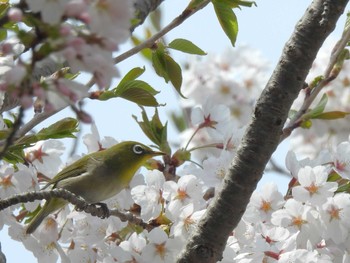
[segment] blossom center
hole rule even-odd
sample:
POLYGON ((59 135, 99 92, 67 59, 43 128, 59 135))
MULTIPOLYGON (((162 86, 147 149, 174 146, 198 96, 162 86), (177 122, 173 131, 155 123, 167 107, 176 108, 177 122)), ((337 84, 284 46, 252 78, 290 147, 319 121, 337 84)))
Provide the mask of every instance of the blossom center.
POLYGON ((340 171, 344 171, 346 167, 346 163, 344 162, 342 162, 338 160, 336 160, 335 167, 336 165, 336 169, 338 169, 340 171))
POLYGON ((306 190, 309 191, 310 194, 312 195, 316 193, 317 193, 317 192, 319 188, 319 187, 314 184, 314 182, 309 186, 305 187, 306 190))
POLYGON ((299 228, 301 228, 302 225, 306 223, 306 221, 301 218, 303 217, 299 216, 296 216, 298 217, 294 217, 292 220, 292 225, 297 226, 299 228))
POLYGON ((157 254, 163 259, 165 258, 166 251, 165 242, 160 244, 155 244, 155 249, 157 254))
POLYGON ((6 188, 14 186, 11 180, 13 175, 12 174, 5 176, 1 178, 0 176, 0 185, 4 188, 6 188))
POLYGON ((341 209, 337 208, 336 207, 332 205, 330 209, 328 209, 328 212, 331 218, 329 219, 332 220, 334 219, 339 220, 340 218, 340 213, 341 209))
POLYGON ((178 189, 176 199, 183 200, 189 197, 186 191, 187 190, 182 189, 178 189))
POLYGON ((267 212, 271 210, 271 203, 265 200, 263 200, 261 204, 260 209, 264 211, 265 212, 267 212))

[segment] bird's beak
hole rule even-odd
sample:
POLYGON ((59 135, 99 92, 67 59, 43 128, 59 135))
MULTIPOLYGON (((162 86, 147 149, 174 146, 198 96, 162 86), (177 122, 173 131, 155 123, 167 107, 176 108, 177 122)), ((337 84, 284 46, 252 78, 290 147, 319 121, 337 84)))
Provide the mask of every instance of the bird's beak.
POLYGON ((156 156, 162 155, 166 155, 166 153, 159 151, 153 151, 152 150, 151 155, 156 156))

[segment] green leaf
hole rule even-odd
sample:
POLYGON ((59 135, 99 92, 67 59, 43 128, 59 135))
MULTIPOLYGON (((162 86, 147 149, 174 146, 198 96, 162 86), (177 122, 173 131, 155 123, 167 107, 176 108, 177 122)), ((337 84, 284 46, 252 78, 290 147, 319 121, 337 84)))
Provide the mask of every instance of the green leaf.
POLYGON ((77 132, 78 122, 76 119, 67 117, 53 124, 46 128, 41 129, 37 134, 29 135, 27 135, 17 140, 15 144, 9 148, 14 147, 21 145, 24 147, 27 147, 34 143, 35 143, 42 140, 54 139, 69 138, 76 138, 73 133, 77 132))
POLYGON ((322 95, 322 97, 318 104, 317 104, 315 108, 312 109, 308 112, 304 114, 302 118, 305 120, 317 117, 318 116, 323 112, 328 101, 328 97, 326 93, 322 95))
POLYGON ((160 105, 159 104, 153 95, 148 92, 148 91, 142 89, 136 88, 130 88, 128 89, 120 95, 120 97, 133 102, 139 105, 146 106, 156 107, 160 105))
POLYGON ((0 41, 2 41, 6 39, 7 37, 7 30, 3 29, 0 29, 0 41))
POLYGON ((0 130, 0 140, 4 140, 5 139, 10 135, 11 131, 8 129, 4 130, 0 130))
POLYGON ((108 100, 108 99, 120 97, 136 103, 143 106, 151 106, 155 107, 161 105, 157 101, 154 96, 160 92, 157 91, 147 83, 141 80, 131 80, 138 75, 141 71, 135 69, 134 71, 128 73, 129 75, 126 79, 130 79, 127 82, 125 79, 125 77, 117 87, 111 90, 105 91, 99 94, 97 99, 102 100, 108 100))
POLYGON ((157 91, 153 88, 147 83, 141 80, 133 80, 131 81, 126 82, 128 83, 123 83, 123 85, 119 85, 114 89, 114 93, 118 96, 119 96, 129 89, 134 88, 136 88, 144 90, 154 96, 160 92, 157 91))
POLYGON ((345 192, 349 193, 350 191, 350 183, 348 180, 348 182, 344 184, 339 186, 336 192, 337 193, 345 192))
POLYGON ((154 10, 150 15, 149 17, 152 25, 157 32, 161 30, 161 24, 162 14, 161 9, 157 8, 159 9, 154 10))
POLYGON ((335 111, 331 111, 329 112, 325 112, 320 114, 316 116, 311 117, 314 119, 334 120, 335 119, 345 118, 348 114, 349 116, 350 112, 335 111))
POLYGON ((166 69, 165 54, 164 50, 158 49, 156 49, 156 50, 152 52, 152 66, 154 67, 155 71, 157 74, 165 79, 166 83, 168 83, 169 79, 169 77, 166 69))
POLYGON ((235 46, 235 44, 238 32, 238 23, 237 18, 231 7, 227 2, 220 0, 212 0, 212 4, 213 4, 216 15, 221 26, 225 33, 228 37, 231 42, 232 46, 235 46))
POLYGON ((0 17, 4 17, 2 16, 6 15, 6 12, 9 7, 10 7, 9 0, 1 0, 0 3, 0 17))
POLYGON ((167 122, 163 125, 159 117, 157 108, 155 109, 155 113, 150 121, 143 107, 141 107, 142 111, 142 121, 138 121, 137 117, 133 115, 133 117, 140 127, 146 136, 154 143, 158 146, 160 150, 170 155, 171 153, 171 149, 167 141, 167 122))
POLYGON ((10 21, 10 22, 5 23, 3 26, 4 29, 7 29, 12 31, 16 33, 20 32, 19 31, 19 28, 18 23, 10 21))
POLYGON ((40 138, 45 140, 49 139, 70 138, 76 138, 74 134, 72 133, 78 132, 78 122, 76 119, 67 117, 53 124, 46 128, 44 128, 38 132, 36 136, 40 138))
POLYGON ((181 68, 178 63, 175 62, 169 55, 165 54, 166 69, 171 82, 175 88, 179 95, 185 98, 181 92, 182 80, 182 73, 181 68))
POLYGON ((186 121, 183 115, 184 114, 177 114, 174 112, 172 112, 170 116, 172 121, 176 128, 179 132, 183 132, 187 127, 186 121))
POLYGON ((338 173, 333 170, 328 176, 328 177, 327 181, 330 182, 336 182, 341 179, 343 178, 338 174, 338 173))
POLYGON ((152 54, 152 64, 156 72, 159 76, 163 77, 166 83, 171 82, 175 88, 179 95, 185 98, 181 92, 182 78, 182 73, 181 68, 169 55, 165 53, 165 51, 161 49, 156 49, 152 54))
POLYGON ((251 7, 254 6, 252 5, 257 6, 256 2, 254 1, 247 1, 241 0, 243 1, 237 0, 233 1, 237 3, 237 6, 240 6, 251 7))
POLYGON ((145 72, 145 67, 141 68, 140 67, 136 67, 132 69, 123 77, 123 78, 120 82, 118 86, 122 85, 129 81, 135 80, 136 79, 140 76, 145 72))
POLYGON ((25 160, 23 150, 21 151, 10 151, 10 149, 8 149, 4 156, 4 160, 7 162, 15 165, 19 163, 24 163, 25 160))
POLYGON ((23 30, 20 30, 17 35, 20 40, 24 45, 25 47, 29 47, 33 45, 31 44, 36 40, 36 36, 31 32, 27 32, 23 30))
MULTIPOLYGON (((152 53, 151 49, 147 48, 140 50, 140 53, 146 60, 151 61, 152 59, 152 53)), ((137 37, 133 35, 132 37, 131 35, 131 39, 134 45, 136 46, 143 42, 144 41, 142 41, 137 37)))
POLYGON ((344 62, 349 59, 349 51, 348 49, 344 49, 338 54, 336 62, 334 65, 330 74, 330 78, 335 79, 341 71, 343 67, 344 62))
POLYGON ((240 8, 240 6, 248 7, 252 7, 253 5, 257 6, 255 2, 253 1, 237 0, 220 0, 220 2, 224 3, 226 5, 230 6, 232 8, 238 8, 236 7, 240 8))
POLYGON ((201 5, 206 1, 204 0, 191 0, 191 2, 189 4, 186 8, 186 10, 189 10, 190 11, 197 8, 197 7, 201 5))
POLYGON ((174 39, 168 46, 169 48, 184 52, 186 53, 200 55, 205 55, 208 53, 206 53, 201 49, 190 41, 185 39, 174 39))
POLYGON ((324 76, 319 76, 315 77, 309 85, 309 88, 312 89, 316 87, 320 82, 321 81, 324 79, 324 76))

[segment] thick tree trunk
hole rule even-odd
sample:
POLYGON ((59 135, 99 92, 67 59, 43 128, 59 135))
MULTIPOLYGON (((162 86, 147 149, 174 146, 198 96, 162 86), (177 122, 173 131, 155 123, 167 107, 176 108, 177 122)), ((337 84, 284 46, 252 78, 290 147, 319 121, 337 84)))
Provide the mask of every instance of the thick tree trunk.
POLYGON ((223 183, 223 188, 209 207, 205 216, 200 222, 197 230, 188 242, 186 247, 178 261, 182 263, 213 263, 221 260, 227 239, 239 222, 244 212, 252 194, 262 176, 264 169, 272 154, 278 146, 283 126, 286 120, 290 107, 304 84, 305 79, 318 51, 326 38, 334 29, 338 19, 343 12, 348 0, 314 0, 296 26, 294 33, 286 44, 280 59, 266 87, 257 103, 251 123, 247 129, 237 153, 223 183))

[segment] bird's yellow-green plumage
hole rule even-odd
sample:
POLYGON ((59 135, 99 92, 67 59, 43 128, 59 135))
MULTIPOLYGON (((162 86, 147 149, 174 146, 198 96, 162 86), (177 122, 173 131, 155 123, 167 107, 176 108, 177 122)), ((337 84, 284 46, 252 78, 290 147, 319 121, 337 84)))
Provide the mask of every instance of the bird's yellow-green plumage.
MULTIPOLYGON (((148 147, 140 143, 132 141, 126 141, 101 151, 89 154, 66 167, 53 178, 44 188, 51 186, 54 188, 62 188, 82 197, 89 203, 96 203, 107 199, 117 194, 128 185, 136 171, 149 159, 158 155, 164 155, 164 153, 155 151, 148 147)), ((45 203, 43 207, 27 226, 26 233, 31 234, 39 226, 43 219, 51 213, 65 206, 68 202, 59 198, 51 198, 45 203)))

